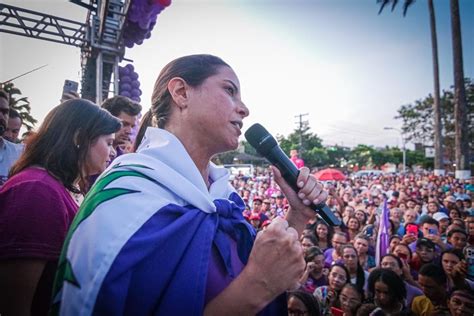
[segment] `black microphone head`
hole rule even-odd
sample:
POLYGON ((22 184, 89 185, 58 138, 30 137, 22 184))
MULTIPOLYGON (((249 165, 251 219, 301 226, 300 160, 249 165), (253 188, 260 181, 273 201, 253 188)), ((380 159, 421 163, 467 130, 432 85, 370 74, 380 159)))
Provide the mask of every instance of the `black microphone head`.
POLYGON ((256 123, 251 126, 245 133, 245 137, 252 147, 256 149, 258 153, 264 156, 274 147, 278 145, 276 141, 270 133, 260 124, 256 123))

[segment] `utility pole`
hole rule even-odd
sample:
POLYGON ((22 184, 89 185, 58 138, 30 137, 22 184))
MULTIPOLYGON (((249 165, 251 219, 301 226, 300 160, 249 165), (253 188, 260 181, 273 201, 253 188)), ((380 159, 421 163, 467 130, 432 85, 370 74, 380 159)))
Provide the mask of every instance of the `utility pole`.
POLYGON ((302 136, 303 132, 303 127, 306 127, 308 123, 308 121, 303 119, 304 116, 308 116, 309 114, 310 113, 306 113, 304 114, 300 114, 295 116, 295 118, 299 119, 295 122, 298 126, 299 140, 299 155, 301 156, 304 150, 303 144, 303 140, 302 136))

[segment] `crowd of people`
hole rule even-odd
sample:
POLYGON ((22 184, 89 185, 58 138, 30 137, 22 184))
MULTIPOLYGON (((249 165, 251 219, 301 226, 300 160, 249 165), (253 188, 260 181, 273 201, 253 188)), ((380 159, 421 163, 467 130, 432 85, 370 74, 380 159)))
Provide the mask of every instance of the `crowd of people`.
POLYGON ((125 97, 117 96, 106 100, 99 106, 87 100, 71 97, 52 109, 38 129, 22 142, 18 138, 22 118, 9 108, 8 94, 0 90, 0 290, 0 315, 146 314, 169 315, 218 315, 227 314, 293 315, 474 315, 474 210, 472 206, 474 183, 447 176, 435 176, 430 173, 384 174, 320 183, 293 151, 290 155, 300 171, 297 182, 299 192, 294 192, 275 167, 261 167, 252 175, 239 174, 232 178, 227 171, 211 162, 214 155, 237 148, 244 118, 249 115, 249 110, 241 100, 239 80, 231 67, 218 57, 207 55, 190 55, 171 61, 159 75, 154 88, 151 108, 143 117, 134 143, 130 140, 142 106, 125 97), (325 202, 342 222, 340 226, 329 226, 309 206, 325 202))
MULTIPOLYGON (((309 222, 300 237, 307 267, 300 281, 300 293, 293 296, 292 301, 300 299, 300 309, 292 315, 302 315, 318 306, 321 315, 474 315, 474 210, 471 197, 474 193, 474 184, 470 180, 459 180, 449 176, 436 176, 428 172, 417 173, 372 175, 325 182, 324 187, 329 193, 327 204, 343 223, 340 227, 331 227, 317 215, 309 222), (389 215, 389 242, 385 253, 376 256, 377 240, 384 205, 389 215), (308 294, 317 299, 304 299, 308 294)), ((289 206, 272 178, 272 173, 263 167, 251 175, 238 174, 231 183, 246 203, 244 215, 256 230, 264 230, 275 218, 284 217, 289 206)), ((295 311, 289 306, 289 312, 295 311)))

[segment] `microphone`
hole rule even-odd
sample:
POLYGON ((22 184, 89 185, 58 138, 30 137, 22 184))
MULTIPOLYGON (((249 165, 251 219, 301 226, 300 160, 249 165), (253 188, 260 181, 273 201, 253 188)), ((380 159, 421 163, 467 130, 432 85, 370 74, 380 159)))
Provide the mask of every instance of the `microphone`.
MULTIPOLYGON (((245 133, 245 137, 252 147, 254 147, 258 153, 269 161, 278 168, 286 182, 290 185, 295 192, 299 191, 297 184, 297 178, 299 174, 299 171, 293 163, 282 150, 272 135, 260 124, 256 123, 249 128, 245 133)), ((312 203, 309 207, 311 208, 321 216, 326 223, 333 226, 339 226, 341 223, 328 206, 324 202, 316 205, 312 203)))

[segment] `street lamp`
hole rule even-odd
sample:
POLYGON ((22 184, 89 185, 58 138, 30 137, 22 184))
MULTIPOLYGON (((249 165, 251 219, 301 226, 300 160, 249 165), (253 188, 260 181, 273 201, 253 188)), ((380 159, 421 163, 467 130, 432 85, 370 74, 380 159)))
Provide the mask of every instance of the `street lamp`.
POLYGON ((402 131, 399 129, 391 127, 384 127, 384 130, 394 130, 399 132, 402 140, 402 144, 403 160, 403 168, 402 166, 403 173, 405 173, 406 163, 406 153, 405 142, 402 131))

